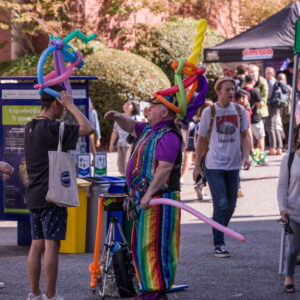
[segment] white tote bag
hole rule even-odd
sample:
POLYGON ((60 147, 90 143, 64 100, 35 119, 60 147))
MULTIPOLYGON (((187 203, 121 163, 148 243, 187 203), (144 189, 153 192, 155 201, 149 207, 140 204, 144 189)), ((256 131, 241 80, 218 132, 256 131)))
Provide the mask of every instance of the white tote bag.
POLYGON ((48 151, 49 163, 49 185, 48 192, 46 196, 46 200, 55 204, 61 207, 69 207, 79 206, 79 202, 78 193, 76 171, 75 165, 71 155, 65 152, 62 152, 62 144, 64 129, 64 123, 62 122, 59 129, 59 140, 58 147, 57 151, 48 151))

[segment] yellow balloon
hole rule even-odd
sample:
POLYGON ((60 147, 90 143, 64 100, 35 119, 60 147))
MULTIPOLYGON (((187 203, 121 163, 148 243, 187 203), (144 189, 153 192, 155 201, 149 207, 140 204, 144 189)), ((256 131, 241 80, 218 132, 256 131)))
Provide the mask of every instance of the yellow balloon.
POLYGON ((204 39, 204 35, 207 29, 207 21, 204 19, 200 19, 197 26, 197 33, 195 38, 195 42, 193 48, 192 53, 189 57, 187 61, 196 65, 198 60, 198 56, 199 56, 202 50, 202 44, 204 39))

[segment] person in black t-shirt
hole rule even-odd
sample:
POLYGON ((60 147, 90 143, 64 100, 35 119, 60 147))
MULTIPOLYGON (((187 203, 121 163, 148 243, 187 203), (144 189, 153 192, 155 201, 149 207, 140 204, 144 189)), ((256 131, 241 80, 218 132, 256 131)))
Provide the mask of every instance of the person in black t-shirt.
POLYGON ((61 99, 55 98, 49 95, 44 92, 41 97, 41 111, 38 117, 29 122, 25 127, 25 157, 29 181, 27 192, 28 207, 30 211, 30 216, 32 241, 28 257, 28 272, 31 291, 26 299, 52 299, 59 300, 64 299, 56 293, 56 284, 58 268, 58 256, 60 245, 60 240, 65 239, 67 219, 67 209, 48 202, 45 199, 48 190, 49 172, 49 168, 48 151, 57 150, 60 123, 55 120, 61 118, 65 107, 74 116, 79 125, 65 125, 64 133, 62 143, 62 150, 65 151, 76 148, 76 143, 79 136, 87 136, 93 133, 93 129, 89 121, 79 110, 75 105, 71 96, 59 85, 50 87, 60 93, 61 99), (46 284, 46 293, 42 296, 39 286, 39 282, 41 269, 41 257, 44 251, 44 273, 46 284))
POLYGON ((261 150, 259 151, 264 152, 265 146, 265 130, 261 115, 259 114, 258 109, 259 108, 263 106, 263 102, 261 98, 260 94, 256 88, 254 88, 255 82, 255 78, 251 75, 247 75, 245 78, 245 82, 244 89, 249 93, 250 97, 250 105, 252 110, 251 121, 251 130, 253 134, 257 141, 257 147, 261 150))

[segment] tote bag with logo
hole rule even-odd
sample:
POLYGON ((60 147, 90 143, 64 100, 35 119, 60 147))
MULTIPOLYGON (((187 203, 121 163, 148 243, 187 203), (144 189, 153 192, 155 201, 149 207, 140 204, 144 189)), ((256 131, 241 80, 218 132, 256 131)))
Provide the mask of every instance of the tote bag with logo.
POLYGON ((55 204, 58 206, 65 207, 72 206, 70 207, 79 206, 79 202, 77 185, 76 170, 74 162, 70 154, 62 151, 62 142, 64 130, 64 123, 62 122, 59 129, 59 141, 57 151, 48 151, 49 163, 49 185, 48 192, 46 196, 46 200, 55 204))

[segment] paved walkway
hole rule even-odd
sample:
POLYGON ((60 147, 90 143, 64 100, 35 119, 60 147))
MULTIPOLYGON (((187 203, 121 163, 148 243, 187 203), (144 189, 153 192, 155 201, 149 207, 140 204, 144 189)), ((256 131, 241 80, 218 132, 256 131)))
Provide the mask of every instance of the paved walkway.
MULTIPOLYGON (((248 244, 241 243, 227 236, 226 243, 231 253, 231 258, 221 259, 213 257, 213 249, 211 228, 191 215, 183 211, 182 216, 180 257, 176 279, 176 284, 189 284, 189 289, 184 292, 179 292, 167 295, 169 299, 214 300, 232 299, 261 300, 287 299, 292 300, 300 299, 300 267, 297 267, 295 285, 299 292, 292 295, 283 295, 283 276, 278 274, 278 266, 281 226, 275 221, 279 218, 276 197, 276 190, 279 171, 280 157, 276 156, 269 159, 269 165, 264 167, 253 166, 249 171, 241 171, 242 189, 245 196, 239 199, 235 213, 229 227, 245 236, 252 243, 248 244)), ((27 275, 26 257, 29 248, 16 246, 16 222, 0 222, 0 281, 6 282, 6 287, 0 290, 0 300, 18 300, 25 299, 28 292, 29 285, 27 275)), ((93 253, 83 254, 61 254, 60 259, 60 267, 58 279, 58 292, 62 294, 66 300, 95 300, 100 298, 91 293, 89 288, 90 276, 87 268, 93 259, 93 253)), ((208 216, 212 216, 212 204, 210 200, 199 202, 193 189, 192 178, 192 169, 189 170, 182 188, 182 200, 208 216)), ((118 175, 116 168, 116 153, 108 153, 108 174, 112 176, 118 175)), ((41 287, 44 288, 44 279, 41 279, 41 287)))

